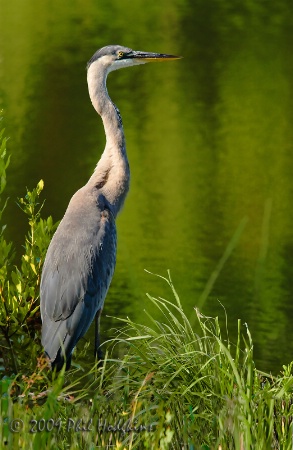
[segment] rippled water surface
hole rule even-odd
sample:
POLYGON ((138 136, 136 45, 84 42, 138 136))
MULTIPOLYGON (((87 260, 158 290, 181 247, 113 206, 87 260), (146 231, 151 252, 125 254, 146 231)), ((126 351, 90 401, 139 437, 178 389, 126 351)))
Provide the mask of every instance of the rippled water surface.
POLYGON ((104 147, 105 140, 102 125, 88 98, 85 65, 97 48, 116 43, 136 49, 184 55, 184 59, 163 64, 151 64, 113 73, 109 76, 108 91, 122 113, 131 169, 131 190, 118 222, 118 255, 116 271, 106 302, 102 322, 103 340, 113 335, 111 329, 120 323, 112 317, 129 317, 148 324, 144 309, 160 319, 159 314, 144 294, 173 298, 167 286, 160 278, 149 275, 144 269, 164 275, 169 268, 187 315, 192 315, 194 306, 198 306, 209 316, 219 315, 224 325, 227 312, 230 340, 236 339, 238 317, 248 324, 254 341, 256 365, 263 370, 277 371, 293 358, 293 207, 292 202, 293 174, 292 6, 290 1, 269 2, 200 0, 172 0, 146 5, 140 0, 130 3, 126 1, 98 2, 91 0, 70 2, 23 0, 0 1, 0 106, 3 110, 12 159, 8 181, 9 206, 6 213, 7 236, 14 239, 19 255, 26 226, 22 214, 14 201, 42 178, 45 183, 44 215, 52 214, 55 221, 61 218, 72 194, 88 180, 104 147))

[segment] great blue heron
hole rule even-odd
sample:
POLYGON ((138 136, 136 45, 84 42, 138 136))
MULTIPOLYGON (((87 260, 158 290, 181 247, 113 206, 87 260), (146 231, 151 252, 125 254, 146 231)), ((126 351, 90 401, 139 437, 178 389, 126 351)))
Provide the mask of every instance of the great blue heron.
POLYGON ((119 111, 108 95, 106 81, 108 73, 117 69, 150 62, 171 60, 180 58, 172 55, 135 51, 122 46, 113 45, 100 48, 87 63, 87 79, 90 98, 95 109, 102 119, 106 136, 106 146, 93 174, 85 185, 74 194, 49 246, 42 271, 40 294, 40 302, 42 322, 42 343, 53 368, 60 370, 66 361, 66 369, 70 368, 72 352, 78 341, 86 332, 95 318, 96 327, 95 338, 95 357, 101 358, 99 334, 99 321, 104 302, 114 271, 116 259, 116 232, 115 219, 123 204, 129 188, 130 171, 127 157, 121 116, 119 111))

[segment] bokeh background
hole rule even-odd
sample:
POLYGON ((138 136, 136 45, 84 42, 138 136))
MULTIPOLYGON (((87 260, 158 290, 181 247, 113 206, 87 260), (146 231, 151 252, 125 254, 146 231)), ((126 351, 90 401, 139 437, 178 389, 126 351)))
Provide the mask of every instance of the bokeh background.
POLYGON ((102 322, 103 339, 111 337, 120 324, 114 317, 128 317, 147 324, 149 320, 143 309, 162 319, 144 293, 172 299, 171 291, 163 280, 146 273, 144 269, 163 275, 169 269, 187 316, 192 317, 196 305, 208 316, 218 316, 224 325, 227 317, 230 339, 236 341, 238 318, 248 324, 255 346, 255 358, 258 369, 276 372, 293 358, 293 207, 292 203, 293 183, 293 56, 293 3, 288 0, 273 2, 261 0, 166 0, 154 2, 117 0, 42 0, 0 0, 0 107, 3 111, 6 133, 9 137, 8 151, 12 154, 7 190, 10 200, 4 218, 7 224, 6 237, 14 240, 18 259, 21 254, 24 234, 27 228, 24 216, 16 204, 17 199, 43 179, 45 183, 43 216, 52 215, 55 221, 60 220, 73 193, 86 182, 103 150, 105 142, 103 127, 89 100, 86 81, 86 62, 98 48, 110 44, 121 44, 137 50, 154 51, 182 55, 184 59, 163 64, 150 64, 116 72, 108 77, 108 91, 122 114, 132 175, 130 193, 118 222, 118 255, 116 271, 106 302, 102 322))

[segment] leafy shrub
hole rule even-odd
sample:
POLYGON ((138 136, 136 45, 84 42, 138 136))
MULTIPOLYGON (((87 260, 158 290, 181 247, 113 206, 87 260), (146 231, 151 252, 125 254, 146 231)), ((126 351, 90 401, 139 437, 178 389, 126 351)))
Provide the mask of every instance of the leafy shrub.
MULTIPOLYGON (((19 199, 19 205, 28 219, 29 230, 24 242, 24 249, 19 267, 13 264, 14 259, 13 244, 5 240, 5 224, 0 229, 0 331, 0 341, 3 365, 6 374, 17 373, 20 369, 25 371, 32 370, 36 365, 36 359, 41 353, 39 333, 41 324, 39 308, 39 289, 41 269, 47 248, 56 226, 51 217, 45 220, 40 217, 42 206, 38 201, 44 185, 42 179, 32 191, 27 190, 25 197, 19 199)), ((2 198, 6 183, 6 172, 10 159, 6 154, 6 140, 3 129, 0 134, 0 221, 8 200, 2 198)))

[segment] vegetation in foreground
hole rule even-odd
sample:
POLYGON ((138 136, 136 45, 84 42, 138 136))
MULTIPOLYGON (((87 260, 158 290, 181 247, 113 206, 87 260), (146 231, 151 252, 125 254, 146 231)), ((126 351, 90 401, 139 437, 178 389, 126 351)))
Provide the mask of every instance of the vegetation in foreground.
MULTIPOLYGON (((39 289, 40 273, 46 250, 56 226, 51 218, 41 219, 39 197, 44 185, 41 181, 35 189, 19 200, 19 205, 28 217, 29 231, 25 239, 24 251, 19 268, 13 264, 13 245, 4 238, 5 226, 0 227, 0 336, 1 404, 0 448, 51 449, 90 449, 94 448, 139 449, 274 449, 291 450, 293 445, 292 404, 292 364, 283 367, 283 372, 277 377, 266 375, 255 368, 253 360, 253 343, 248 329, 238 324, 238 341, 233 345, 223 333, 216 318, 207 318, 197 311, 197 327, 193 326, 185 315, 169 273, 165 280, 170 287, 171 300, 148 296, 165 318, 161 323, 149 315, 149 326, 134 323, 130 319, 122 320, 123 327, 116 338, 106 343, 107 352, 102 367, 95 365, 88 374, 80 368, 54 375, 50 373, 43 358, 40 340, 39 289), (118 347, 124 356, 120 359, 114 358, 118 347)), ((2 132, 0 136, 0 194, 2 198, 6 183, 6 170, 10 161, 6 156, 6 142, 2 132)), ((1 197, 0 221, 6 204, 1 197)))

